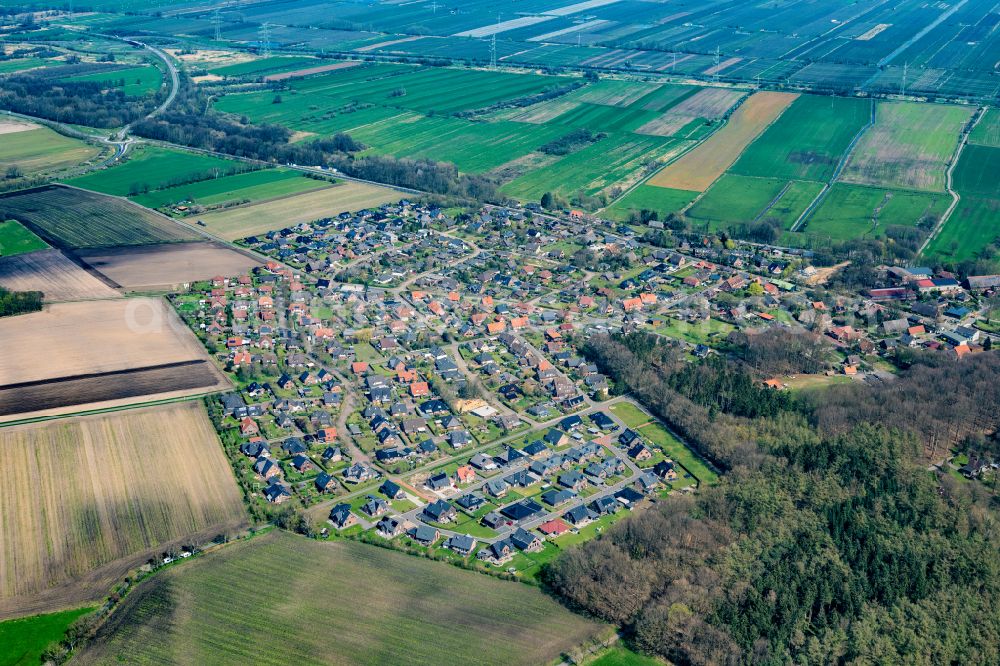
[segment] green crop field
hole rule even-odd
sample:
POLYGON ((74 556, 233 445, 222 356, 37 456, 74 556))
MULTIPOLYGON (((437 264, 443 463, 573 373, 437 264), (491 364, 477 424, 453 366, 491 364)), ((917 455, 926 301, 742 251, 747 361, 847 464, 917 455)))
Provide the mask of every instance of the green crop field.
POLYGON ((47 248, 48 245, 28 229, 16 221, 12 220, 0 221, 0 256, 10 256, 27 253, 47 248))
POLYGON ((523 200, 538 200, 546 191, 568 196, 580 191, 592 195, 640 173, 644 165, 650 161, 664 161, 681 150, 686 143, 675 139, 627 134, 613 134, 576 152, 570 154, 549 165, 514 179, 501 190, 523 200))
POLYGON ((111 663, 124 659, 134 663, 288 664, 367 663, 426 665, 471 663, 546 664, 603 630, 601 625, 571 613, 535 588, 360 543, 348 542, 323 543, 276 531, 164 571, 135 589, 92 644, 73 658, 82 664, 111 663))
POLYGON ((832 177, 836 166, 854 137, 868 122, 870 115, 870 101, 861 99, 802 95, 757 139, 745 150, 739 160, 729 169, 733 173, 752 176, 777 177, 826 182, 832 177))
POLYGON ((868 187, 837 183, 809 219, 805 231, 818 236, 840 240, 880 234, 888 226, 915 226, 923 220, 929 228, 947 208, 951 200, 948 195, 868 187), (876 209, 880 209, 877 229, 873 227, 873 217, 876 209))
POLYGON ((127 96, 142 96, 156 92, 162 85, 163 74, 158 67, 151 65, 142 65, 112 71, 81 75, 67 78, 64 80, 76 82, 93 81, 105 83, 121 88, 127 96))
POLYGON ((865 132, 855 147, 840 177, 845 182, 885 187, 944 192, 946 164, 954 153, 962 130, 972 115, 970 107, 904 102, 880 102, 877 106, 876 123, 865 132))
POLYGON ((61 640, 67 628, 80 617, 90 612, 90 607, 0 622, 0 666, 35 666, 41 662, 41 655, 50 645, 61 640))
POLYGON ((761 220, 775 221, 782 229, 789 229, 794 224, 823 189, 823 185, 819 183, 810 181, 792 181, 777 201, 765 212, 761 216, 761 220))
POLYGON ((188 202, 204 206, 212 206, 234 202, 253 202, 290 195, 330 186, 328 181, 308 178, 297 171, 279 168, 242 173, 168 188, 132 197, 133 201, 146 207, 157 208, 188 202))
POLYGON ((701 222, 708 222, 710 228, 714 229, 732 223, 748 223, 754 221, 767 205, 782 193, 788 181, 780 178, 756 178, 731 174, 726 174, 719 179, 687 213, 696 226, 701 222))
POLYGON ((14 219, 25 224, 46 241, 59 247, 75 249, 124 245, 140 245, 198 239, 193 232, 153 212, 119 199, 69 188, 53 186, 19 192, 0 197, 0 219, 14 219))
POLYGON ((25 174, 30 174, 74 166, 90 159, 99 153, 99 149, 75 139, 65 137, 46 127, 38 127, 34 129, 4 133, 0 131, 0 173, 6 173, 8 168, 16 166, 25 174))
POLYGON ((970 144, 982 145, 993 147, 1000 147, 1000 110, 992 108, 987 110, 976 126, 970 134, 968 140, 970 144))
POLYGON ((963 196, 958 205, 940 232, 929 244, 925 252, 925 256, 957 262, 976 258, 981 251, 1000 237, 1000 225, 996 224, 1000 216, 1000 200, 963 196))
POLYGON ((657 118, 660 114, 656 112, 632 108, 622 108, 585 103, 581 103, 548 121, 548 124, 558 124, 567 127, 591 129, 596 132, 627 131, 632 131, 657 118))
POLYGON ((697 197, 699 193, 690 191, 665 188, 643 184, 637 187, 603 211, 604 215, 615 220, 626 220, 632 212, 638 213, 641 209, 656 211, 661 219, 665 218, 668 214, 681 210, 697 197))
POLYGON ((964 148, 953 173, 953 186, 962 196, 966 194, 985 197, 1000 198, 1000 148, 969 144, 964 148))
POLYGON ((125 161, 116 166, 64 181, 68 184, 106 194, 122 196, 161 189, 187 181, 204 179, 227 174, 240 166, 237 162, 204 155, 155 147, 146 147, 137 150, 125 161))

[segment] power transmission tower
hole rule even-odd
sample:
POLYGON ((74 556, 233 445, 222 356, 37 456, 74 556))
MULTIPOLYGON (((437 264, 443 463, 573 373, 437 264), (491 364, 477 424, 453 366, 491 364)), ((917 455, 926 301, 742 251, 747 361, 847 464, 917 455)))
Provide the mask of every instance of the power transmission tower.
POLYGON ((677 62, 677 53, 673 51, 672 56, 672 60, 671 69, 672 73, 675 70, 677 62))
POLYGON ((496 35, 500 28, 500 14, 498 11, 497 18, 497 31, 492 34, 490 44, 490 65, 491 69, 496 69, 497 65, 496 35))
POLYGON ((713 81, 717 82, 719 79, 720 57, 720 47, 717 45, 714 56, 713 81))
POLYGON ((904 63, 903 69, 901 91, 901 96, 905 97, 906 93, 906 89, 908 70, 908 63, 904 63))
POLYGON ((212 22, 214 27, 214 37, 215 41, 221 41, 221 32, 222 20, 221 15, 217 7, 213 12, 212 18, 212 22))
POLYGON ((432 12, 435 16, 436 15, 436 11, 438 7, 438 2, 437 4, 436 0, 431 4, 432 12))
POLYGON ((270 23, 265 23, 260 26, 259 33, 260 54, 268 58, 271 54, 270 27, 270 23))

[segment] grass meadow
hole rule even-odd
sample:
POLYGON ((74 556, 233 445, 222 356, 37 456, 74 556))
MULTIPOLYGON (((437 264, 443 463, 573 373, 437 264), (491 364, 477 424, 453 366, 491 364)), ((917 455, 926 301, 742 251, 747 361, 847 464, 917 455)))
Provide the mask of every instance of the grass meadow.
POLYGON ((278 168, 261 170, 230 175, 164 189, 131 197, 134 202, 150 208, 161 208, 185 201, 204 206, 217 206, 237 202, 258 201, 287 196, 331 186, 328 181, 309 178, 296 171, 278 168))
POLYGON ((975 258, 984 249, 1000 237, 997 221, 1000 217, 1000 200, 963 195, 958 205, 938 235, 932 239, 924 253, 925 256, 956 262, 975 258))
POLYGON ((615 220, 625 220, 633 212, 638 213, 642 210, 649 210, 656 211, 661 219, 665 218, 668 214, 681 210, 698 196, 697 192, 678 190, 643 184, 637 187, 603 211, 604 215, 615 220))
POLYGON ((45 249, 49 246, 31 231, 16 221, 12 220, 0 221, 0 256, 7 257, 45 249))
POLYGON ((942 215, 947 208, 951 199, 948 195, 852 185, 838 183, 833 186, 825 199, 810 217, 804 230, 808 233, 837 240, 844 240, 863 236, 880 235, 887 226, 915 226, 922 221, 931 223, 942 215), (878 227, 874 226, 873 219, 878 209, 878 227))
POLYGON ((29 130, 4 133, 0 130, 0 173, 5 173, 9 167, 16 166, 25 174, 30 174, 61 169, 83 163, 97 155, 99 150, 95 147, 74 139, 63 136, 46 127, 37 127, 29 130))
POLYGON ((37 666, 41 661, 41 656, 50 644, 60 641, 68 627, 75 621, 93 609, 82 608, 0 622, 0 666, 37 666))
POLYGON ((125 196, 148 190, 152 191, 171 186, 185 180, 198 180, 232 172, 239 165, 235 161, 187 152, 156 147, 144 147, 138 149, 119 165, 65 181, 70 185, 110 195, 125 196))

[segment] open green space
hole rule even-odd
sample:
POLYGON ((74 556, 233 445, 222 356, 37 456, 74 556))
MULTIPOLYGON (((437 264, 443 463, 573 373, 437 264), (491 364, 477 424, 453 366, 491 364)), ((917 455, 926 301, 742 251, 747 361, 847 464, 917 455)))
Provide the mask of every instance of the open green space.
POLYGON ((217 177, 231 173, 240 166, 237 162, 205 155, 156 147, 137 148, 122 164, 65 181, 74 186, 116 196, 128 196, 179 185, 190 182, 217 177))
POLYGON ((657 329, 656 332, 667 337, 684 340, 692 344, 710 344, 714 339, 728 335, 735 327, 727 322, 712 318, 693 323, 667 317, 666 323, 657 329))
POLYGON ((652 443, 662 449, 667 456, 682 466, 702 483, 715 483, 718 479, 718 475, 696 454, 661 425, 654 422, 639 428, 638 432, 652 443))
POLYGON ((686 191, 643 184, 636 187, 623 197, 604 210, 603 214, 610 219, 622 221, 628 219, 632 213, 637 214, 643 210, 657 211, 659 219, 663 219, 671 213, 681 210, 697 197, 698 192, 686 191))
POLYGON ((629 402, 620 402, 610 407, 610 411, 624 423, 627 428, 634 428, 646 424, 652 419, 649 416, 633 404, 629 402))
POLYGON ((870 187, 836 183, 824 200, 809 219, 804 231, 818 236, 841 240, 865 236, 881 235, 887 226, 932 226, 949 205, 951 199, 948 195, 870 187), (876 227, 872 221, 878 209, 878 222, 876 227))
POLYGON ((594 195, 640 171, 650 161, 663 160, 680 148, 684 142, 668 138, 615 133, 608 136, 551 164, 514 179, 503 187, 502 191, 523 200, 538 200, 547 191, 567 196, 582 192, 587 195, 594 195))
POLYGON ((330 185, 328 181, 309 178, 296 171, 281 168, 261 170, 231 175, 168 188, 132 197, 135 202, 151 208, 159 208, 185 202, 206 206, 211 206, 239 202, 246 202, 270 199, 326 187, 330 185))
POLYGON ((1000 198, 1000 148, 969 144, 965 146, 963 150, 953 173, 953 188, 963 195, 969 195, 992 198, 1000 198))
POLYGON ((10 167, 16 167, 24 174, 33 174, 41 171, 59 169, 79 164, 97 155, 98 149, 81 141, 63 136, 46 127, 38 127, 24 131, 11 132, 0 134, 0 174, 5 174, 10 167))
POLYGON ((743 175, 821 181, 828 181, 833 175, 835 168, 855 136, 868 122, 870 115, 870 101, 865 99, 802 95, 758 138, 746 149, 729 171, 743 175))
POLYGON ((798 219, 823 189, 823 185, 817 182, 807 181, 792 181, 773 205, 761 215, 761 219, 776 222, 780 228, 789 229, 798 219))
POLYGON ((0 666, 37 666, 41 661, 41 655, 51 644, 60 641, 63 637, 67 628, 76 620, 93 609, 87 608, 59 612, 0 622, 0 666))
POLYGON ((662 666, 665 662, 655 658, 646 656, 633 651, 626 647, 622 646, 615 646, 600 654, 595 660, 586 662, 586 666, 662 666))
POLYGON ((47 244, 31 231, 16 221, 12 220, 0 221, 0 256, 10 256, 27 253, 48 248, 47 244))
POLYGON ((711 230, 735 223, 748 223, 754 221, 765 208, 780 195, 788 182, 783 178, 761 178, 730 174, 724 174, 686 213, 696 226, 701 222, 708 222, 711 230))
POLYGON ((937 236, 933 238, 924 252, 925 256, 956 262, 976 258, 979 253, 1000 237, 1000 227, 997 223, 1000 218, 1000 200, 967 196, 963 196, 956 208, 937 236))
POLYGON ((532 586, 509 582, 370 545, 351 542, 323 543, 276 531, 160 572, 133 591, 93 644, 74 658, 82 664, 108 663, 141 655, 146 662, 287 664, 344 663, 426 664, 459 663, 547 664, 602 630, 602 626, 572 613, 532 586))
POLYGON ((970 134, 967 143, 1000 148, 1000 110, 993 108, 989 108, 984 114, 970 134))
POLYGON ((65 81, 80 82, 90 81, 104 83, 111 87, 121 88, 127 96, 142 96, 156 92, 162 85, 163 74, 159 68, 153 65, 141 65, 104 72, 68 77, 65 81))

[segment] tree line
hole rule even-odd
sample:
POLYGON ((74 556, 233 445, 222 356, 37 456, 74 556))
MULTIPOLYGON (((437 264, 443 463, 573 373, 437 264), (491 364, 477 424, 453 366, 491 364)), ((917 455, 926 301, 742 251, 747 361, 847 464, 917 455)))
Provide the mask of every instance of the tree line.
POLYGON ((42 309, 43 301, 43 293, 39 291, 29 291, 23 292, 13 291, 0 287, 0 317, 12 316, 27 313, 39 311, 42 309))
POLYGON ((741 372, 739 360, 711 360, 695 373, 678 367, 670 344, 642 334, 592 337, 584 352, 614 379, 619 390, 630 392, 691 441, 698 450, 728 471, 718 484, 691 496, 670 496, 608 528, 601 537, 562 554, 544 572, 545 583, 570 606, 619 625, 636 647, 680 664, 891 663, 998 663, 1000 656, 1000 531, 995 529, 998 501, 980 484, 964 484, 950 476, 926 471, 928 438, 954 444, 970 431, 992 432, 1000 423, 994 400, 1000 398, 1000 362, 990 353, 956 362, 918 357, 894 385, 875 390, 864 386, 754 411, 741 400, 716 401, 689 380, 697 373, 731 391, 742 382, 714 378, 728 369, 741 372), (953 410, 952 395, 969 393, 953 410), (920 410, 931 414, 912 421, 920 410))

